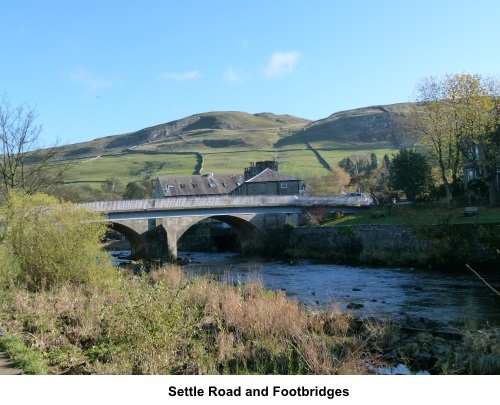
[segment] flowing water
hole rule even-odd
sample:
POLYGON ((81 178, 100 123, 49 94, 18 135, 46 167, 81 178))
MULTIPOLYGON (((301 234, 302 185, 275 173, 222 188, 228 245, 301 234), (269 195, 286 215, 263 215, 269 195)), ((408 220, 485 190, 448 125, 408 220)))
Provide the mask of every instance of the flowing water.
MULTIPOLYGON (((404 318, 408 316, 416 318, 423 318, 443 323, 453 323, 459 325, 472 321, 479 326, 485 325, 500 326, 500 297, 496 295, 476 276, 470 272, 465 271, 454 274, 437 271, 407 268, 372 268, 337 265, 319 264, 306 260, 291 264, 280 261, 264 261, 259 258, 248 258, 232 253, 179 252, 179 258, 188 258, 190 263, 182 267, 190 274, 208 274, 220 280, 234 283, 243 282, 250 279, 261 279, 267 288, 285 291, 288 297, 312 306, 321 308, 336 307, 349 311, 360 317, 374 317, 384 319, 404 318)), ((486 281, 500 291, 500 272, 484 275, 486 281)), ((115 252, 115 256, 126 256, 130 251, 115 252)), ((127 260, 117 258, 116 263, 127 260)))
MULTIPOLYGON (((451 322, 460 325, 473 321, 479 326, 486 324, 500 326, 500 299, 473 274, 465 271, 457 275, 436 271, 406 268, 372 268, 319 264, 304 260, 292 265, 278 261, 249 260, 236 254, 227 253, 180 252, 179 257, 190 258, 191 264, 183 266, 188 273, 199 274, 208 273, 220 279, 235 283, 254 278, 260 278, 269 289, 284 290, 289 297, 310 305, 322 308, 336 306, 343 310, 348 310, 361 317, 394 318, 412 317, 424 318, 443 323, 451 322)), ((500 286, 500 273, 489 274, 485 279, 498 290, 500 286)))

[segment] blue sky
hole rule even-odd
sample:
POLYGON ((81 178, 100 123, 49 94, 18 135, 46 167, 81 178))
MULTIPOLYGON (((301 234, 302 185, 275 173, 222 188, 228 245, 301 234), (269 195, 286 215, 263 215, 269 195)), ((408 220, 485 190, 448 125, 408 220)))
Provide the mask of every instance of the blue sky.
POLYGON ((410 101, 417 82, 427 76, 441 76, 447 73, 475 73, 497 77, 500 73, 500 55, 498 43, 500 36, 500 1, 424 0, 413 1, 259 0, 105 1, 0 0, 0 36, 2 40, 2 61, 0 65, 0 93, 16 105, 26 102, 37 110, 44 140, 50 144, 57 138, 63 143, 73 143, 132 131, 209 111, 273 112, 317 120, 342 110, 410 101))

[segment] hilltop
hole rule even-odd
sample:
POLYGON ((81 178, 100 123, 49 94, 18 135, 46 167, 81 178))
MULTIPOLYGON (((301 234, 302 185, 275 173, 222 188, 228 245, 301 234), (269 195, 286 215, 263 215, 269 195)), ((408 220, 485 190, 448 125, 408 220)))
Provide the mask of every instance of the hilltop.
POLYGON ((202 113, 128 133, 100 138, 87 142, 69 145, 63 147, 61 164, 70 163, 72 167, 66 174, 65 183, 98 183, 110 178, 120 179, 124 182, 142 181, 154 178, 158 175, 185 175, 210 172, 221 174, 242 173, 249 162, 277 158, 280 162, 280 171, 305 179, 317 175, 324 175, 343 158, 354 153, 375 152, 380 158, 387 153, 394 153, 409 134, 408 129, 398 123, 410 109, 410 103, 389 105, 368 107, 338 112, 323 119, 314 121, 289 115, 277 115, 269 112, 253 114, 234 111, 223 111, 202 113))

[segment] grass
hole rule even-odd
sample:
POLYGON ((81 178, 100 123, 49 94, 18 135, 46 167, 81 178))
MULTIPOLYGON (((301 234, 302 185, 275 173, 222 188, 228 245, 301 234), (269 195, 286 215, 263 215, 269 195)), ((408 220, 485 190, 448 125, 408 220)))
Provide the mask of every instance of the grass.
POLYGON ((47 374, 49 370, 48 369, 42 355, 38 351, 29 349, 25 344, 23 340, 18 336, 7 334, 0 338, 0 349, 13 358, 13 365, 22 370, 24 374, 47 374))
MULTIPOLYGON (((385 117, 383 110, 379 108, 368 108, 345 112, 322 121, 321 125, 311 126, 312 133, 309 137, 308 121, 288 116, 278 116, 271 114, 256 115, 239 112, 213 112, 200 114, 173 122, 122 135, 115 135, 65 147, 66 157, 60 164, 71 162, 72 168, 67 172, 64 180, 79 182, 103 181, 109 178, 119 178, 127 181, 141 181, 161 175, 192 175, 198 165, 196 153, 202 153, 204 160, 203 173, 230 174, 241 174, 250 162, 277 157, 280 162, 280 171, 302 179, 329 174, 312 151, 308 149, 304 139, 304 134, 312 145, 331 166, 336 166, 340 160, 355 153, 368 153, 375 151, 381 160, 385 153, 393 153, 390 142, 383 139, 360 142, 351 132, 358 134, 360 128, 367 129, 356 121, 361 117, 385 117), (332 131, 331 123, 336 123, 341 118, 341 122, 353 120, 353 126, 343 126, 332 131), (158 139, 154 137, 163 131, 169 134, 158 139)), ((398 106, 386 106, 390 110, 398 113, 398 106)))
POLYGON ((209 277, 187 277, 178 266, 167 265, 138 276, 123 274, 119 288, 99 289, 66 283, 57 288, 33 293, 18 287, 2 291, 0 323, 9 333, 0 338, 0 349, 6 351, 26 374, 260 374, 370 374, 370 368, 393 366, 403 363, 415 370, 421 369, 422 360, 433 374, 497 374, 499 370, 500 329, 457 329, 457 339, 449 342, 429 330, 404 338, 398 325, 371 319, 360 320, 334 306, 324 309, 306 307, 286 297, 284 293, 266 290, 260 280, 251 280, 243 284, 216 282, 209 277))
MULTIPOLYGON (((379 363, 376 334, 360 325, 352 316, 333 309, 325 311, 312 311, 287 298, 284 293, 266 290, 259 279, 236 285, 215 282, 209 277, 188 278, 177 266, 165 266, 143 276, 123 275, 119 288, 104 289, 88 288, 68 283, 53 289, 33 293, 18 287, 4 292, 0 322, 10 334, 2 339, 3 345, 23 369, 42 374, 336 374, 351 374, 368 373, 363 361, 369 357, 372 363, 379 363)), ((382 327, 377 334, 385 333, 382 327)))
MULTIPOLYGON (((147 178, 154 178, 158 175, 192 175, 197 164, 197 159, 194 153, 183 151, 164 153, 143 153, 139 150, 133 153, 110 155, 105 155, 95 159, 83 159, 74 164, 67 172, 64 179, 67 182, 104 181, 109 178, 121 179, 125 183, 133 181, 141 181, 147 178)), ((245 168, 252 162, 263 160, 272 160, 276 155, 280 163, 280 172, 286 173, 301 179, 305 179, 315 176, 327 175, 328 171, 319 163, 315 155, 305 148, 276 150, 272 149, 248 150, 225 148, 220 150, 212 149, 202 152, 204 161, 202 173, 229 174, 243 174, 245 168)), ((352 152, 338 151, 328 151, 326 155, 329 161, 338 163, 344 156, 349 156, 352 152)))
POLYGON ((132 181, 141 181, 147 178, 153 178, 157 175, 173 175, 192 174, 197 164, 197 160, 195 154, 152 154, 130 153, 110 156, 102 156, 96 159, 90 160, 83 160, 74 165, 70 169, 65 175, 65 181, 80 181, 105 180, 109 178, 119 178, 127 182, 132 181))
POLYGON ((463 216, 464 210, 463 206, 451 209, 435 207, 430 208, 420 207, 415 208, 409 205, 396 205, 391 207, 375 207, 357 214, 346 215, 342 217, 329 219, 323 223, 324 226, 345 225, 363 225, 370 224, 393 225, 425 225, 440 224, 445 222, 454 224, 500 223, 500 208, 496 207, 481 207, 479 215, 471 217, 463 216), (383 217, 375 218, 372 216, 375 211, 383 211, 387 214, 383 217))

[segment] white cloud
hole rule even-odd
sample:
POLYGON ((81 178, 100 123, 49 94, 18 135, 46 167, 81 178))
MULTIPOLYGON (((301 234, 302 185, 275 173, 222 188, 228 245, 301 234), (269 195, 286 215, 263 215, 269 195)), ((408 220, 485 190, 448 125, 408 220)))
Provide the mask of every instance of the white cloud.
POLYGON ((186 71, 188 72, 178 73, 163 73, 158 76, 159 79, 165 79, 174 80, 179 82, 183 82, 188 80, 195 79, 201 77, 201 73, 197 71, 186 71))
POLYGON ((270 78, 276 77, 280 77, 291 73, 295 68, 301 56, 301 53, 294 51, 289 52, 275 52, 271 57, 271 59, 266 68, 264 72, 264 76, 270 78))
POLYGON ((111 78, 106 77, 97 75, 83 68, 79 68, 71 72, 65 74, 66 77, 75 83, 82 85, 89 91, 95 91, 103 89, 112 87, 115 85, 115 81, 111 78))
POLYGON ((232 68, 228 68, 224 73, 223 76, 224 80, 225 80, 232 83, 242 83, 248 80, 248 76, 242 71, 237 69, 232 68))

